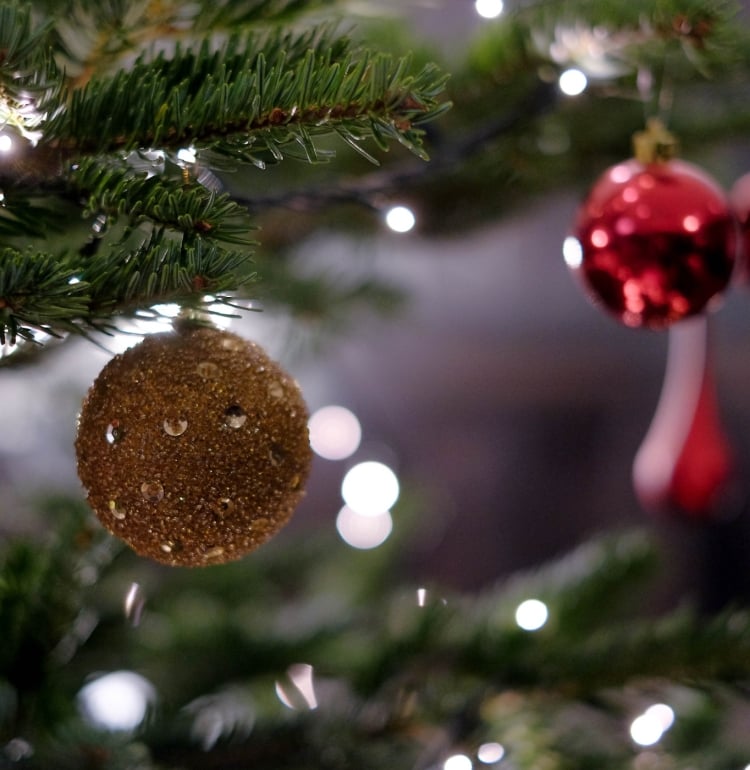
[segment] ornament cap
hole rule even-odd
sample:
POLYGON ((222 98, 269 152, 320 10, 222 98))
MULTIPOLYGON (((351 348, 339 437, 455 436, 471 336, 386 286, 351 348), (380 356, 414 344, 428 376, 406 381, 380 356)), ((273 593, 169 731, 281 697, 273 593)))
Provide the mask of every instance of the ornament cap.
POLYGON ((677 156, 678 142, 675 136, 669 131, 661 120, 657 118, 649 118, 644 130, 637 132, 633 135, 633 148, 635 159, 644 164, 667 161, 677 156))

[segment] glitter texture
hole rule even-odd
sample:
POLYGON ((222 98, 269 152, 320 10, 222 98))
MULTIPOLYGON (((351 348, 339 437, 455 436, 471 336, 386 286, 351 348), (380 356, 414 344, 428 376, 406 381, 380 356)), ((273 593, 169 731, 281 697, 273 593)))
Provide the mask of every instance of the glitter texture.
POLYGON ((230 332, 195 326, 146 337, 139 345, 112 359, 104 368, 84 400, 76 443, 79 476, 88 492, 88 502, 108 530, 128 543, 138 554, 169 565, 200 566, 237 560, 266 541, 286 524, 303 495, 311 460, 307 426, 308 413, 297 384, 256 345, 230 332), (164 431, 165 414, 177 410, 191 428, 177 439, 164 431), (226 425, 226 411, 239 406, 247 418, 239 428, 226 425), (116 424, 121 432, 115 445, 108 441, 108 426, 116 424), (142 486, 145 481, 151 491, 161 489, 164 495, 143 493, 142 486), (114 510, 128 513, 120 518, 114 510))

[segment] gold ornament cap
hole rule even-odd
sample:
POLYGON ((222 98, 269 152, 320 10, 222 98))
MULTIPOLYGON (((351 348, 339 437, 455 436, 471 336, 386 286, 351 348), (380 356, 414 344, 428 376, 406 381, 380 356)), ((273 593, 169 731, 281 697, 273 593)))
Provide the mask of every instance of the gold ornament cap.
POLYGON ((678 139, 669 131, 661 120, 657 118, 650 118, 647 122, 645 129, 634 134, 632 139, 634 158, 645 165, 657 162, 664 162, 670 160, 676 156, 678 151, 678 139))

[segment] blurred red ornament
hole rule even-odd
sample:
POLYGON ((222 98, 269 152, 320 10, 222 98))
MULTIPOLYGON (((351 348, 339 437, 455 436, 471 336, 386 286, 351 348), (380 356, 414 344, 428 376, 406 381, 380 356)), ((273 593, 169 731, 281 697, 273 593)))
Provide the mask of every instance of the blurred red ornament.
POLYGON ((636 455, 633 466, 633 482, 636 494, 643 507, 654 512, 674 513, 696 520, 706 520, 729 514, 736 486, 735 463, 732 450, 721 425, 709 347, 708 322, 704 316, 670 329, 668 361, 665 378, 657 409, 648 432, 636 455))
POLYGON ((651 162, 630 159, 609 169, 598 179, 578 213, 572 235, 565 242, 564 255, 569 267, 579 276, 591 298, 627 326, 661 328, 707 309, 729 283, 736 259, 737 245, 736 223, 727 198, 717 184, 698 167, 680 160, 655 160, 651 162))

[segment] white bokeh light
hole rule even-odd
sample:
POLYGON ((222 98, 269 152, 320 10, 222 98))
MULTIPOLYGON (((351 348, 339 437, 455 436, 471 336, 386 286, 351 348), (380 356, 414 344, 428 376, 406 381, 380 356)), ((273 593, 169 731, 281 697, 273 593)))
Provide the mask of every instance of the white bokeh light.
POLYGON ((475 9, 478 15, 486 19, 492 19, 496 18, 502 14, 504 7, 503 0, 475 0, 475 9))
POLYGON ((633 720, 630 727, 630 733, 634 742, 641 746, 651 746, 657 743, 663 735, 663 731, 658 723, 654 720, 650 719, 644 714, 633 720))
POLYGON ((197 152, 194 146, 178 149, 177 158, 184 163, 191 164, 195 163, 197 159, 197 152))
POLYGON ((109 673, 92 680, 81 689, 78 695, 79 707, 85 719, 91 724, 113 731, 130 731, 138 727, 144 720, 150 707, 156 699, 155 689, 149 681, 135 672, 122 670, 109 673))
POLYGON ((548 617, 548 609, 545 603, 536 599, 529 599, 520 603, 516 609, 515 618, 517 625, 524 630, 529 631, 534 631, 540 629, 546 624, 548 617))
POLYGON ((485 764, 493 764, 498 762, 505 756, 505 750, 503 746, 495 741, 481 744, 477 751, 477 757, 479 761, 485 764))
POLYGON ((394 472, 385 464, 375 461, 366 461, 353 466, 344 476, 341 487, 341 494, 348 507, 361 515, 376 515, 389 510, 397 500, 399 495, 399 482, 394 472))
POLYGON ((561 91, 568 96, 576 96, 581 94, 586 88, 588 84, 588 80, 584 72, 576 68, 571 68, 564 71, 560 74, 558 83, 561 91))
POLYGON ((6 134, 0 134, 0 152, 5 153, 9 153, 13 148, 13 142, 10 136, 6 134))
POLYGON ((630 727, 631 738, 639 745, 646 747, 654 745, 662 738, 664 733, 673 725, 675 717, 673 709, 667 705, 659 703, 651 706, 642 714, 634 719, 630 727))
POLYGON ((275 690, 278 698, 287 707, 294 710, 315 710, 318 706, 314 683, 314 669, 310 664, 301 663, 291 665, 287 670, 288 682, 276 681, 275 690))
POLYGON ((471 760, 467 755, 461 754, 455 754, 446 759, 443 764, 443 770, 472 770, 473 764, 471 760))
POLYGON ((579 240, 573 236, 569 236, 564 239, 562 250, 564 259, 569 268, 574 269, 578 269, 581 265, 583 261, 583 249, 579 240))
POLYGON ((413 229, 416 223, 416 218, 414 212, 406 206, 400 205, 391 207, 386 213, 385 218, 386 225, 393 231, 400 233, 406 233, 413 229))
POLYGON ((675 714, 672 708, 666 704, 662 703, 657 703, 648 708, 645 713, 646 716, 660 724, 661 728, 665 731, 673 726, 675 718, 675 714))
POLYGON ((331 405, 319 408, 311 417, 308 424, 310 445, 315 453, 328 460, 340 460, 348 458, 356 451, 360 444, 362 433, 359 421, 351 411, 343 406, 331 405))
POLYGON ((336 527, 340 536, 349 546, 362 550, 367 550, 375 548, 383 544, 391 534, 393 527, 393 521, 390 513, 386 511, 376 515, 362 515, 345 505, 340 510, 336 520, 336 527))

